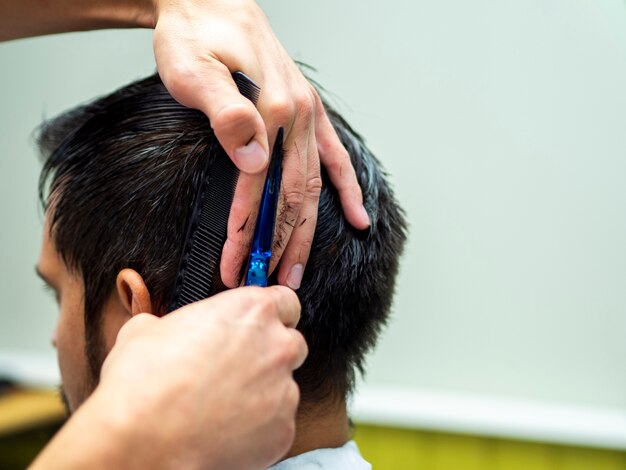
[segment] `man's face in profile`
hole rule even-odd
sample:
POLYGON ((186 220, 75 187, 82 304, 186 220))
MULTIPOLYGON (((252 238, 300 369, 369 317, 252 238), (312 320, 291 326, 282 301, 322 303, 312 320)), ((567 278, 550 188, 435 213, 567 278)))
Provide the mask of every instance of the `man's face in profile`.
MULTIPOLYGON (((52 342, 57 351, 57 355, 62 381, 62 389, 65 395, 70 412, 75 411, 88 397, 93 391, 97 378, 92 376, 86 356, 86 341, 84 317, 84 284, 81 273, 68 268, 56 249, 49 232, 49 213, 46 218, 41 249, 37 269, 39 275, 50 288, 54 291, 58 307, 58 318, 52 338, 52 342)), ((106 354, 112 348, 118 331, 128 318, 123 313, 123 309, 117 308, 114 301, 116 297, 113 294, 103 309, 102 322, 100 329, 106 354)))

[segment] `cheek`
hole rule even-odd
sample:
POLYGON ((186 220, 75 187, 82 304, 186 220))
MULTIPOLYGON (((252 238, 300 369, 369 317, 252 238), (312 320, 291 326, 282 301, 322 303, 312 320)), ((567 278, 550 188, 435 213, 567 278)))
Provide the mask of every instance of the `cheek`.
MULTIPOLYGON (((105 357, 111 351, 116 341, 118 333, 123 326, 131 317, 129 314, 121 309, 106 309, 102 319, 102 329, 101 331, 104 344, 103 343, 105 357)), ((102 360, 104 360, 103 356, 102 360)))
POLYGON ((81 302, 70 298, 61 301, 59 317, 55 331, 55 337, 59 366, 63 385, 71 410, 75 411, 86 398, 90 392, 87 388, 88 380, 85 352, 85 344, 83 314, 81 302))

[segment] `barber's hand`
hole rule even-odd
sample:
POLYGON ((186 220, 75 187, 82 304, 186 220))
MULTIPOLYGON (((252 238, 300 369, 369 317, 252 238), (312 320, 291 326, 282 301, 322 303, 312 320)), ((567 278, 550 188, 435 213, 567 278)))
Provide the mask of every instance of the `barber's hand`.
POLYGON ((225 284, 231 288, 237 285, 240 270, 249 250, 269 155, 279 127, 283 127, 286 133, 281 205, 285 215, 279 218, 272 267, 282 258, 278 278, 279 283, 298 289, 310 251, 317 219, 317 210, 321 187, 320 160, 339 193, 346 218, 357 230, 369 227, 369 219, 362 203, 362 194, 347 152, 340 142, 326 114, 318 95, 288 55, 276 37, 260 7, 253 0, 157 0, 157 17, 154 38, 154 49, 160 75, 171 94, 183 104, 203 111, 209 118, 218 140, 241 172, 228 225, 228 238, 222 255, 221 272, 225 284), (243 71, 262 88, 257 110, 251 102, 240 95, 231 77, 234 71, 243 71))
POLYGON ((294 437, 299 391, 291 373, 303 363, 308 350, 303 337, 294 328, 299 319, 300 307, 296 294, 286 287, 273 286, 265 289, 250 287, 228 291, 201 302, 189 305, 162 318, 146 314, 137 315, 123 326, 102 370, 100 383, 91 397, 78 410, 40 457, 35 468, 77 468, 174 469, 266 468, 278 460, 288 451, 294 437))

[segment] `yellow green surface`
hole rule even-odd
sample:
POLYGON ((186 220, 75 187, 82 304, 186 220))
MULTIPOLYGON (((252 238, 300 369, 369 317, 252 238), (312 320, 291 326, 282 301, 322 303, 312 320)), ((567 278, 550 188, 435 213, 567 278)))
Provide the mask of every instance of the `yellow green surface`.
MULTIPOLYGON (((363 425, 357 425, 354 436, 365 459, 372 463, 375 470, 425 469, 430 470, 626 470, 626 452, 566 446, 464 435, 460 435, 363 425)), ((0 470, 22 469, 26 467, 54 433, 61 423, 57 423, 10 435, 0 436, 0 470)))
POLYGON ((354 437, 365 459, 372 463, 374 470, 399 469, 460 470, 626 470, 626 452, 587 448, 461 435, 363 425, 357 425, 354 437))

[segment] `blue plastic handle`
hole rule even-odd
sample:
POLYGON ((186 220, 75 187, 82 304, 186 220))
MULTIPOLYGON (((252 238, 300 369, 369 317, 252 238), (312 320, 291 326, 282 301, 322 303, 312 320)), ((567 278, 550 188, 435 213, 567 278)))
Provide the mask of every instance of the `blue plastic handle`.
POLYGON ((247 268, 245 286, 251 285, 265 287, 267 286, 268 275, 272 252, 272 247, 278 200, 280 189, 282 174, 283 142, 283 128, 279 128, 268 171, 263 192, 252 245, 247 268))

